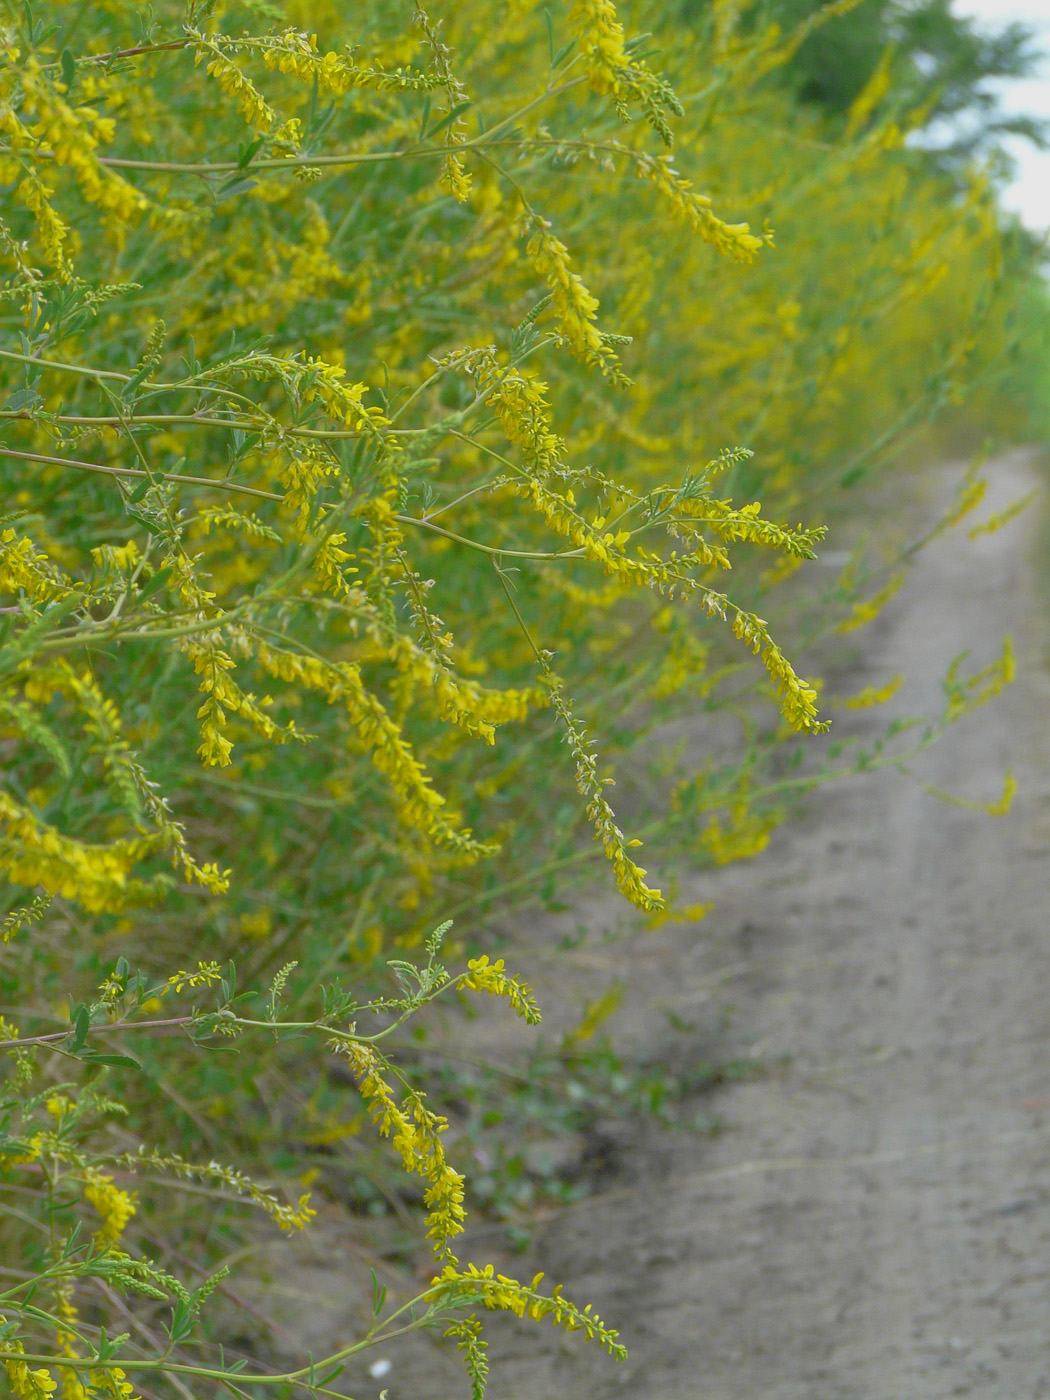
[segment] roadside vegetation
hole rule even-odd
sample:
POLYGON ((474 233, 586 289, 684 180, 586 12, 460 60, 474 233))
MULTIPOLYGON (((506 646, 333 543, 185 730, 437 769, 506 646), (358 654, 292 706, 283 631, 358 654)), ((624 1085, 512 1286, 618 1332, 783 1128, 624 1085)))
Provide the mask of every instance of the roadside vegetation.
MULTIPOLYGON (((0 474, 0 1039, 5 1058, 0 1184, 0 1362, 18 1399, 336 1393, 344 1361, 411 1328, 439 1329, 461 1352, 476 1397, 485 1389, 484 1310, 546 1318, 620 1355, 615 1327, 541 1278, 509 1280, 457 1253, 471 1191, 444 1104, 458 1089, 418 1055, 432 1004, 494 996, 531 1025, 540 1018, 523 968, 504 968, 493 929, 610 880, 641 919, 703 919, 676 895, 679 874, 757 855, 800 796, 845 771, 898 766, 1011 680, 1011 646, 952 667, 940 712, 892 724, 865 749, 835 736, 806 660, 877 617, 924 543, 946 530, 987 530, 979 452, 941 519, 914 525, 912 464, 933 423, 1000 441, 1046 432, 1045 299, 1032 240, 1002 222, 980 144, 922 140, 940 118, 982 108, 982 78, 1025 68, 1024 35, 981 41, 934 3, 906 12, 887 3, 611 5, 317 3, 27 4, 9 5, 0 42, 3 302, 0 474), (434 1263, 414 1302, 394 1309, 376 1283, 372 1328, 277 1376, 262 1358, 230 1358, 207 1320, 252 1207, 283 1231, 308 1228, 331 1170, 353 1177, 363 1209, 403 1209, 394 1184, 405 1177, 434 1263), (813 567, 829 528, 867 516, 876 522, 835 568, 813 567), (852 83, 828 86, 847 52, 852 83)), ((536 1054, 527 1104, 576 1122, 557 1095, 570 1056, 585 1096, 621 1093, 661 1111, 678 1087, 628 1074, 607 1046, 579 1065, 579 1049, 611 1009, 597 998, 575 1038, 536 1054)), ((888 674, 846 703, 884 703, 901 682, 888 674)), ((1007 774, 985 807, 1005 812, 1013 789, 1007 774)), ((505 1179, 487 1181, 486 1200, 514 1201, 505 1179)))

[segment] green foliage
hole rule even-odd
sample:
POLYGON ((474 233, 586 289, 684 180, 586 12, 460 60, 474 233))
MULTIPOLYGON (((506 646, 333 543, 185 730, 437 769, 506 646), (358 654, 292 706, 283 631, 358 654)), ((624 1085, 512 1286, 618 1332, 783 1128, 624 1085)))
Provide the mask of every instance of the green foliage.
MULTIPOLYGON (((1016 423, 1015 432, 1020 440, 1044 443, 1050 438, 1050 287, 1046 281, 1047 266, 1046 249, 1039 249, 1038 257, 1042 275, 1024 278, 1018 287, 1013 317, 1017 335, 997 377, 997 392, 1005 409, 1013 415, 1016 423)), ((1024 232, 1015 229, 1013 236, 1025 240, 1024 232)))
POLYGON ((456 1260, 465 1188, 406 1046, 404 1028, 439 996, 493 994, 531 1026, 539 1016, 528 987, 478 947, 487 911, 558 899, 605 861, 625 898, 654 920, 670 914, 617 810, 658 847, 668 890, 677 860, 702 868, 760 852, 794 795, 858 767, 897 766, 1010 680, 1011 657, 949 677, 943 714, 894 726, 863 752, 848 736, 824 748, 816 691, 787 660, 795 646, 871 620, 922 543, 978 503, 976 475, 932 532, 877 536, 827 588, 796 589, 826 530, 874 480, 885 490, 906 434, 996 372, 1024 274, 979 177, 941 177, 906 149, 907 102, 883 114, 881 80, 859 92, 839 129, 796 107, 775 80, 808 33, 744 27, 724 0, 689 34, 656 3, 633 6, 629 35, 608 0, 579 0, 569 11, 474 0, 436 14, 388 5, 159 3, 145 12, 114 3, 13 7, 0 54, 3 300, 0 574, 0 872, 3 876, 5 1059, 4 1246, 29 1277, 3 1292, 2 1361, 17 1397, 131 1395, 132 1376, 179 1393, 329 1392, 345 1359, 411 1326, 439 1328, 457 1341, 477 1395, 487 1375, 476 1310, 500 1308, 578 1330, 619 1356, 615 1332, 561 1296, 456 1260), (165 1232, 152 1182, 199 1192, 224 1228, 236 1201, 257 1206, 281 1229, 305 1226, 313 1210, 288 1180, 306 1165, 292 1143, 316 1130, 348 1162, 369 1122, 421 1194, 436 1273, 414 1302, 390 1311, 379 1297, 369 1332, 280 1377, 233 1368, 197 1326, 221 1267, 197 1241, 209 1282, 188 1286, 137 1229, 165 1232), (319 1063, 339 1062, 354 1092, 319 1109, 307 1086, 319 1063), (155 1328, 114 1338, 113 1290, 134 1294, 155 1328), (684 723, 718 735, 704 758, 685 765, 674 741, 684 723))
MULTIPOLYGON (((918 0, 917 4, 896 0, 864 0, 807 37, 785 71, 802 101, 815 104, 842 121, 883 63, 890 69, 894 102, 922 112, 925 127, 945 118, 958 123, 950 144, 939 143, 941 157, 957 161, 986 151, 1005 135, 1022 135, 1043 144, 1046 125, 1037 119, 1002 115, 996 93, 986 85, 989 80, 1032 77, 1039 57, 1032 32, 1017 21, 993 29, 954 13, 951 0, 918 0)), ((758 8, 791 31, 821 9, 821 0, 772 0, 758 8)))

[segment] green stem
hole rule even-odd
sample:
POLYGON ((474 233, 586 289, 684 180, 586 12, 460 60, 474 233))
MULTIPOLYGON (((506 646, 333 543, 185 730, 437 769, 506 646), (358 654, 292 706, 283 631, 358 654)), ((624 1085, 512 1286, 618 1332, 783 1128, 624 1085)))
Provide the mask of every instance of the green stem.
POLYGON ((555 559, 585 557, 585 552, 582 548, 569 551, 555 552, 520 551, 489 546, 447 530, 434 524, 428 518, 418 518, 394 513, 393 519, 401 524, 415 526, 425 529, 493 557, 508 557, 548 561, 555 559))
MULTIPOLYGON (((262 159, 251 162, 250 171, 287 170, 383 163, 414 157, 447 156, 448 147, 416 147, 393 151, 341 153, 262 159)), ((99 157, 99 164, 109 168, 206 175, 235 173, 243 168, 237 161, 217 162, 162 162, 120 157, 99 157)), ((489 144, 500 131, 512 126, 545 101, 583 83, 587 80, 581 75, 545 91, 499 122, 482 136, 456 146, 457 151, 479 151, 489 144)), ((47 158, 52 158, 48 152, 35 152, 47 158)))
POLYGON ((0 446, 0 455, 119 477, 132 477, 193 485, 281 502, 285 499, 283 495, 226 481, 161 472, 153 473, 144 469, 125 467, 116 467, 18 450, 0 446))
MULTIPOLYGON (((46 421, 66 425, 91 427, 120 426, 125 420, 134 424, 163 424, 226 428, 257 432, 261 430, 261 424, 248 419, 209 417, 198 414, 136 414, 130 421, 112 416, 48 415, 46 421)), ((358 430, 336 430, 312 429, 281 425, 281 431, 288 436, 314 438, 322 440, 355 439, 362 435, 358 430)), ((33 415, 25 410, 0 410, 0 419, 33 421, 33 415)), ((197 386, 160 386, 148 385, 147 388, 191 388, 197 386)))

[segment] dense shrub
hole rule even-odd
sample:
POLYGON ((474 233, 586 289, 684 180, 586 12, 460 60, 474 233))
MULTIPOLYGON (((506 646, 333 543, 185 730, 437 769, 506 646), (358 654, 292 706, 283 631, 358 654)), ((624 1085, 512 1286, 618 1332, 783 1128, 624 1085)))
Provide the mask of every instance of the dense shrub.
MULTIPOLYGON (((911 123, 878 71, 834 135, 769 80, 810 31, 741 30, 730 2, 690 26, 639 3, 626 35, 609 0, 582 0, 570 9, 471 0, 436 14, 385 4, 114 3, 24 6, 3 36, 4 488, 0 536, 0 869, 9 883, 3 976, 7 1050, 4 1252, 25 1275, 3 1295, 3 1361, 17 1396, 129 1394, 129 1384, 231 1388, 222 1358, 180 1354, 212 1283, 191 1293, 137 1241, 126 1175, 165 1175, 253 1201, 287 1229, 307 1223, 310 1205, 285 1203, 265 1127, 250 1109, 261 1073, 273 1072, 296 1101, 288 1039, 347 1058, 365 1108, 424 1186, 438 1272, 412 1311, 383 1314, 364 1340, 332 1339, 333 1364, 411 1320, 452 1329, 480 1389, 485 1359, 472 1306, 502 1307, 582 1328, 616 1352, 615 1335, 560 1297, 457 1263, 463 1182, 441 1148, 442 1121, 382 1045, 433 997, 475 990, 535 1019, 529 992, 478 947, 480 914, 556 893, 605 856, 626 899, 657 918, 666 905, 610 806, 608 755, 618 759, 632 823, 658 850, 668 890, 682 855, 696 868, 761 850, 789 795, 855 759, 846 748, 785 779, 799 737, 820 735, 816 688, 797 675, 780 644, 863 624, 892 592, 915 538, 854 556, 832 589, 781 588, 871 480, 885 489, 902 436, 984 376, 1009 342, 1012 300, 993 200, 980 180, 940 176, 904 142, 911 123), (719 747, 691 771, 658 759, 661 737, 700 712, 721 719, 719 747), (114 1287, 168 1320, 169 1352, 109 1338, 114 1287)), ((980 673, 951 679, 947 706, 915 743, 1009 679, 1008 653, 980 673)), ((305 1365, 287 1385, 324 1392, 323 1369, 305 1365)), ((971 473, 951 519, 980 497, 971 473)))

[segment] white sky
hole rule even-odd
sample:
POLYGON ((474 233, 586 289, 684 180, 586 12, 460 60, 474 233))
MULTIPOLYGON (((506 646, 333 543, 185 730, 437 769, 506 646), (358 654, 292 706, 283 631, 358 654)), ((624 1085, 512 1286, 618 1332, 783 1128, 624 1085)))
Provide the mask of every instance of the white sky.
MULTIPOLYGON (((952 8, 957 15, 975 19, 982 26, 999 27, 1014 20, 1021 21, 1037 33, 1044 56, 1037 79, 997 84, 1006 111, 1050 118, 1050 0, 954 0, 952 8)), ((1050 152, 1038 152, 1029 141, 1014 140, 1005 144, 1017 163, 1016 180, 1003 194, 1003 204, 1018 213, 1031 229, 1042 232, 1050 228, 1050 152)))

